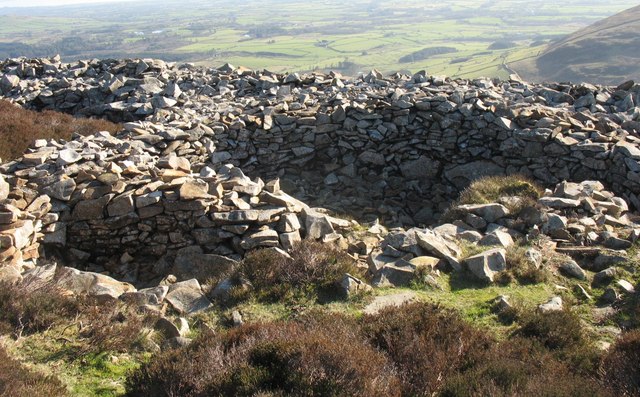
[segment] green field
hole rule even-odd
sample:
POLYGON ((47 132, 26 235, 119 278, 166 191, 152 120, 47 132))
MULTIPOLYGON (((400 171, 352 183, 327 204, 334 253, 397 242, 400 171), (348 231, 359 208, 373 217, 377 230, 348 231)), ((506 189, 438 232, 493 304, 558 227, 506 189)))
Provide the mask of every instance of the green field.
POLYGON ((571 0, 561 3, 545 0, 535 3, 520 0, 485 2, 454 0, 441 2, 411 1, 371 1, 367 0, 303 2, 290 0, 228 2, 220 0, 163 1, 24 9, 0 8, 0 58, 19 56, 46 56, 59 53, 67 60, 97 57, 159 57, 173 61, 186 61, 214 67, 226 62, 251 68, 278 71, 338 70, 352 75, 376 68, 382 72, 427 70, 431 75, 507 77, 509 73, 504 64, 535 56, 545 44, 634 5, 632 1, 615 0, 607 2, 571 0), (407 56, 422 50, 442 47, 452 48, 452 52, 437 54, 406 60, 407 56))

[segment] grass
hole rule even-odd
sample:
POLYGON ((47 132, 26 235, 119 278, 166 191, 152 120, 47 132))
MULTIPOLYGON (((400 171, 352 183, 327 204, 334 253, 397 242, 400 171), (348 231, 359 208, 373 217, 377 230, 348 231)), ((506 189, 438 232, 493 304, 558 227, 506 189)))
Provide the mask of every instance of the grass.
MULTIPOLYGON (((483 204, 496 203, 500 198, 507 197, 519 197, 530 202, 538 199, 541 195, 543 191, 541 187, 531 180, 523 176, 517 175, 511 175, 507 176, 496 176, 484 177, 472 182, 470 186, 461 193, 458 204, 483 204)), ((516 211, 519 208, 509 208, 516 211)))

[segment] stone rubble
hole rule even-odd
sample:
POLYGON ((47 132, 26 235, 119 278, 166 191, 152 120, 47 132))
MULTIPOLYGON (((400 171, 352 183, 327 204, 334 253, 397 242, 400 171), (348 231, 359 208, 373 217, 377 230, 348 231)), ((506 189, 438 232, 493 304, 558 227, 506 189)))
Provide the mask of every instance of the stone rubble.
MULTIPOLYGON (((176 177, 210 160, 216 168, 230 162, 251 177, 281 178, 286 189, 312 204, 349 213, 360 219, 381 217, 386 225, 411 226, 433 223, 469 180, 485 175, 522 173, 550 186, 565 180, 600 180, 633 207, 640 208, 640 152, 639 143, 640 119, 640 85, 631 83, 621 87, 562 84, 530 84, 519 80, 455 79, 429 76, 422 72, 412 75, 396 74, 385 77, 375 71, 349 80, 334 73, 282 74, 226 66, 216 69, 150 59, 88 60, 62 64, 58 58, 40 59, 15 58, 0 63, 0 94, 16 104, 37 109, 55 109, 78 115, 103 117, 126 122, 128 147, 162 157, 161 165, 167 168, 165 179, 176 177)), ((35 153, 27 153, 22 161, 37 167, 52 155, 60 165, 73 166, 87 148, 65 147, 55 153, 45 147, 35 153)), ((553 205, 571 206, 576 204, 570 198, 554 201, 553 205)), ((147 156, 136 152, 134 162, 141 163, 147 156)))
MULTIPOLYGON (((62 267, 61 285, 77 293, 95 293, 154 306, 167 303, 186 316, 211 307, 200 284, 231 270, 247 251, 264 248, 288 250, 304 238, 339 244, 366 261, 374 286, 407 286, 421 272, 468 271, 487 283, 506 267, 506 252, 515 240, 549 236, 558 252, 574 257, 591 257, 587 270, 597 273, 594 284, 613 283, 619 251, 629 248, 640 236, 640 221, 630 210, 640 208, 640 109, 629 104, 640 103, 640 85, 619 88, 564 84, 531 84, 517 80, 451 79, 418 74, 383 76, 373 72, 349 81, 336 74, 283 75, 231 67, 208 69, 153 60, 94 60, 63 64, 57 59, 16 59, 0 62, 0 92, 5 99, 28 108, 62 110, 76 115, 106 117, 123 123, 123 130, 114 136, 104 132, 60 142, 39 140, 19 159, 0 164, 0 278, 13 280, 29 276, 40 256, 52 256, 79 270, 62 267), (511 214, 508 202, 457 206, 458 220, 429 228, 469 182, 483 175, 525 174, 550 188, 536 205, 511 214), (377 220, 368 231, 376 238, 356 242, 346 235, 357 223, 333 217, 331 210, 348 213, 361 220, 377 220), (486 251, 463 260, 463 244, 484 246, 486 251), (152 287, 137 291, 131 284, 152 287)), ((588 279, 588 275, 575 260, 567 261, 559 269, 575 278, 588 279)), ((347 294, 369 288, 365 283, 347 274, 342 284, 347 294)), ((541 267, 541 254, 531 251, 526 257, 541 267)), ((623 280, 617 280, 617 289, 630 290, 623 280)))

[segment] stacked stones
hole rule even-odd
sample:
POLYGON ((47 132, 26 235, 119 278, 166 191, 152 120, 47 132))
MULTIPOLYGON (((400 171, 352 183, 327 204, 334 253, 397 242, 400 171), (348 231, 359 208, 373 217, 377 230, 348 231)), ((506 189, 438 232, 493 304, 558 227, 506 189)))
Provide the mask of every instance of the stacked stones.
MULTIPOLYGON (((455 271, 469 271, 483 281, 492 282, 497 273, 506 269, 506 249, 514 244, 514 240, 531 241, 545 235, 550 242, 545 248, 580 259, 581 265, 569 258, 559 265, 559 269, 565 276, 586 280, 587 274, 583 268, 595 272, 593 282, 600 285, 603 278, 614 279, 615 271, 610 266, 627 260, 625 251, 640 237, 640 218, 628 212, 628 205, 623 199, 605 190, 603 185, 596 181, 585 181, 581 183, 564 182, 557 185, 554 191, 548 190, 535 206, 525 207, 515 215, 504 206, 518 197, 503 197, 500 203, 456 206, 450 213, 457 220, 432 228, 422 229, 418 228, 393 230, 368 257, 369 269, 377 286, 395 286, 406 285, 412 281, 418 269, 451 269, 455 271), (487 247, 482 253, 460 260, 462 242, 487 247)), ((526 253, 527 259, 537 267, 542 266, 543 254, 532 247, 526 253)), ((545 256, 550 257, 551 253, 546 251, 545 256)))
POLYGON ((0 174, 0 279, 14 280, 19 278, 20 273, 25 269, 33 267, 40 255, 39 244, 43 236, 42 229, 55 222, 57 218, 55 214, 50 214, 51 205, 49 197, 19 184, 17 188, 12 190, 2 174, 0 174))
POLYGON ((67 262, 79 268, 91 262, 90 270, 109 273, 129 282, 156 281, 171 272, 181 280, 195 277, 201 280, 229 269, 247 250, 274 246, 288 251, 294 243, 306 237, 327 242, 341 240, 342 236, 335 232, 353 226, 350 222, 335 218, 288 195, 281 190, 277 179, 265 184, 260 178, 251 179, 233 165, 222 166, 216 172, 210 163, 192 163, 205 148, 189 143, 190 135, 181 131, 164 130, 151 134, 139 123, 133 123, 117 138, 105 132, 64 143, 39 141, 20 159, 0 166, 9 177, 9 181, 25 198, 15 204, 33 219, 41 219, 50 210, 46 219, 34 225, 34 221, 19 219, 25 216, 8 203, 3 206, 8 231, 3 232, 3 249, 6 232, 7 246, 14 247, 3 251, 3 257, 30 247, 35 243, 34 233, 43 225, 41 242, 53 253, 58 252, 67 262), (166 260, 157 261, 168 253, 166 260))
POLYGON ((428 76, 424 73, 385 77, 374 71, 351 81, 334 74, 285 75, 240 69, 227 65, 218 69, 205 69, 153 60, 92 60, 66 64, 57 59, 19 59, 8 60, 0 64, 0 89, 7 99, 28 107, 64 110, 78 115, 107 116, 115 120, 142 120, 153 125, 153 132, 136 138, 150 145, 163 144, 163 132, 179 129, 189 136, 190 150, 205 149, 216 167, 229 163, 239 166, 251 177, 282 177, 288 191, 316 205, 339 209, 357 216, 381 217, 388 225, 414 225, 431 223, 461 188, 480 175, 520 173, 531 176, 549 186, 562 181, 599 180, 636 208, 640 207, 640 152, 636 135, 640 130, 640 86, 630 82, 615 88, 565 84, 532 85, 515 79, 509 81, 450 79, 428 76))

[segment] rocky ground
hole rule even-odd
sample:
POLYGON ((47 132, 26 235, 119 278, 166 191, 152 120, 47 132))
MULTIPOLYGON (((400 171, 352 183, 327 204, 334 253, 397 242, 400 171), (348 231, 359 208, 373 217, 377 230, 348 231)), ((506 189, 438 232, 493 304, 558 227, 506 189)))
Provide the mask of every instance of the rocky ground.
MULTIPOLYGON (((579 313, 593 341, 606 350, 623 330, 636 328, 638 263, 640 168, 638 143, 640 87, 631 82, 616 88, 585 85, 530 85, 522 81, 452 80, 424 75, 384 77, 374 72, 352 82, 335 75, 280 75, 225 66, 212 71, 154 60, 107 60, 62 64, 56 59, 15 59, 1 63, 0 91, 19 106, 54 109, 126 121, 118 134, 100 132, 66 141, 37 140, 23 156, 0 164, 0 281, 27 289, 46 284, 73 296, 90 296, 107 306, 123 304, 156 317, 146 327, 160 333, 140 354, 109 355, 112 366, 134 367, 152 352, 185 346, 201 333, 259 321, 287 318, 319 307, 324 311, 373 315, 386 307, 412 301, 434 301, 460 311, 463 317, 504 336, 514 328, 500 319, 512 310, 569 311, 579 313), (261 279, 254 255, 273 265, 298 260, 296 248, 310 241, 343 253, 354 266, 336 268, 330 300, 317 292, 282 296, 281 301, 265 299, 258 286, 261 279)), ((42 343, 50 329, 31 334, 7 333, 3 343, 25 362, 47 367, 61 346, 42 343)), ((89 383, 97 377, 79 370, 73 360, 59 359, 55 365, 89 383)), ((109 387, 112 393, 122 393, 122 372, 109 387)), ((65 339, 66 328, 54 328, 65 339)))

